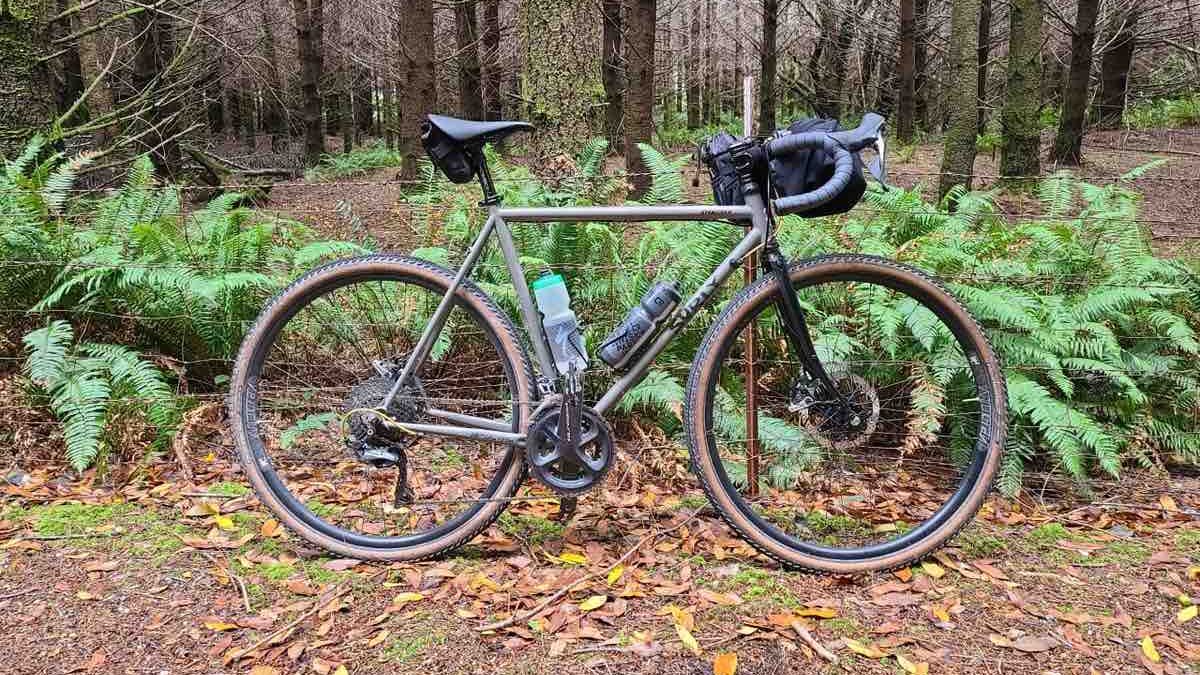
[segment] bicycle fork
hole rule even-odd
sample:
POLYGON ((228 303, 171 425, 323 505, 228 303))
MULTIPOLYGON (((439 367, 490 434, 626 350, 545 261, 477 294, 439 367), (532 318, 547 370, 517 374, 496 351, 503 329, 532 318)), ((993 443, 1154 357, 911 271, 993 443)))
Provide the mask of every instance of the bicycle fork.
POLYGON ((805 319, 805 313, 793 291, 788 273, 788 263, 772 236, 763 249, 762 265, 764 272, 770 275, 773 279, 777 296, 776 302, 777 312, 792 349, 797 355, 810 381, 817 382, 829 400, 835 400, 845 408, 848 404, 846 398, 837 388, 828 372, 817 355, 815 347, 805 319))

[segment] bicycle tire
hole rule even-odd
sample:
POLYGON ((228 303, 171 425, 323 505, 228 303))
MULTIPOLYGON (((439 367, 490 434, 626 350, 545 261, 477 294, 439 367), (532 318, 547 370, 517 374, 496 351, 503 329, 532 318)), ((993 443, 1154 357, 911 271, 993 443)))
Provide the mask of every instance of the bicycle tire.
POLYGON ((990 490, 1000 465, 1006 433, 1006 390, 1001 365, 977 320, 935 279, 920 270, 889 259, 866 255, 840 254, 808 259, 791 264, 788 274, 794 289, 826 280, 859 280, 876 283, 922 298, 947 325, 959 341, 978 357, 978 364, 972 364, 972 372, 984 378, 979 388, 987 397, 979 405, 987 414, 981 414, 978 471, 973 473, 962 500, 924 535, 884 554, 831 556, 814 553, 813 547, 799 547, 783 533, 757 517, 741 497, 723 467, 715 437, 712 409, 720 365, 742 328, 775 299, 775 279, 766 276, 736 294, 710 328, 694 360, 686 392, 684 416, 693 467, 710 502, 728 523, 760 552, 786 566, 818 573, 846 575, 899 568, 925 557, 950 541, 976 514, 990 490))
MULTIPOLYGON (((359 279, 409 280, 432 289, 448 290, 455 274, 429 261, 398 255, 382 254, 339 260, 314 269, 291 284, 268 303, 246 335, 234 365, 229 402, 229 412, 241 465, 261 502, 288 528, 305 540, 340 556, 376 561, 413 561, 434 558, 465 544, 497 519, 521 484, 527 469, 520 449, 511 446, 497 480, 481 502, 464 522, 447 533, 413 545, 397 546, 365 544, 362 536, 338 533, 339 527, 323 521, 285 488, 277 477, 255 428, 256 422, 256 371, 285 322, 311 298, 359 279)), ((512 323, 487 294, 466 279, 456 292, 455 303, 478 321, 501 357, 515 400, 514 432, 526 426, 535 389, 531 363, 512 323)))

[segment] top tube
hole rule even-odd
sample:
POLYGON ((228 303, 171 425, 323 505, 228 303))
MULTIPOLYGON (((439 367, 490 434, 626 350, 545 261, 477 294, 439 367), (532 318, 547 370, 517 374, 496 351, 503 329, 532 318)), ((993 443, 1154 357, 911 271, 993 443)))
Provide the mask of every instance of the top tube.
POLYGON ((502 207, 497 210, 499 215, 504 221, 519 222, 590 221, 595 222, 687 221, 733 221, 749 223, 753 218, 753 209, 745 205, 722 206, 716 205, 628 205, 624 206, 555 207, 502 207))

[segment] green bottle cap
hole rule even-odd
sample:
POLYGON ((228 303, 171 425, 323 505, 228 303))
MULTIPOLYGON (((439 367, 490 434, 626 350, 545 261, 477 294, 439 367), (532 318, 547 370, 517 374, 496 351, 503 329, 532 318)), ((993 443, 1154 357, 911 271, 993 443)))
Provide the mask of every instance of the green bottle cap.
POLYGON ((565 285, 565 281, 561 275, 553 273, 547 273, 542 276, 533 282, 532 287, 535 291, 550 287, 556 285, 565 285))

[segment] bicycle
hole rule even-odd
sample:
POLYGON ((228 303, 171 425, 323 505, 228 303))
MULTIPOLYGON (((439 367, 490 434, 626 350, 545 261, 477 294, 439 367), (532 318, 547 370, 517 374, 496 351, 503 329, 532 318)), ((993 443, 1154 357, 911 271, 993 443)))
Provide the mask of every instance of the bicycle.
POLYGON ((244 339, 231 379, 230 413, 241 462, 259 497, 280 521, 306 540, 339 555, 370 560, 417 560, 438 556, 465 543, 492 524, 511 503, 544 498, 515 496, 528 471, 557 497, 579 495, 602 481, 616 457, 606 415, 644 377, 653 362, 739 267, 758 256, 762 273, 727 302, 694 356, 681 417, 693 469, 712 505, 735 531, 758 550, 785 565, 829 573, 853 573, 904 566, 942 546, 973 518, 989 491, 1005 444, 1005 383, 998 360, 977 321, 937 280, 910 266, 866 254, 832 254, 789 263, 778 246, 776 214, 810 212, 838 196, 858 170, 859 154, 874 147, 880 158, 871 171, 883 181, 883 119, 870 113, 857 129, 784 134, 767 140, 738 139, 727 154, 745 198, 742 204, 530 208, 501 205, 482 147, 533 126, 520 122, 475 122, 431 115, 425 125, 425 142, 436 165, 455 183, 478 179, 488 216, 457 271, 411 256, 380 254, 335 261, 308 272, 271 300, 244 339), (595 402, 584 402, 583 383, 588 364, 565 290, 550 276, 528 287, 509 222, 724 221, 747 230, 740 242, 685 302, 671 284, 652 288, 631 324, 642 332, 616 334, 599 350, 619 375, 595 402), (823 152, 835 168, 825 183, 799 194, 777 195, 764 182, 764 167, 804 151, 823 152), (494 236, 509 274, 525 342, 507 314, 469 277, 494 236))

